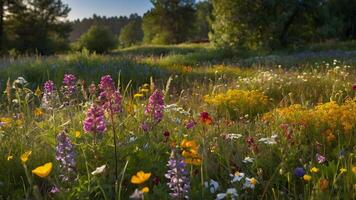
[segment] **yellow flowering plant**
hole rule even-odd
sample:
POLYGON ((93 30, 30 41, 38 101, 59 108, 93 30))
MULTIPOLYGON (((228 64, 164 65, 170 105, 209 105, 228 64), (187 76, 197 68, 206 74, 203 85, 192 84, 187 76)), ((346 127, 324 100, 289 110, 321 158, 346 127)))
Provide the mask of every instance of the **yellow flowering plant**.
POLYGON ((254 116, 258 114, 266 111, 268 106, 268 97, 261 92, 256 90, 247 91, 247 90, 230 89, 226 92, 217 94, 209 95, 204 96, 204 101, 210 105, 216 106, 220 113, 227 111, 231 118, 235 118, 240 117, 246 115, 254 116))

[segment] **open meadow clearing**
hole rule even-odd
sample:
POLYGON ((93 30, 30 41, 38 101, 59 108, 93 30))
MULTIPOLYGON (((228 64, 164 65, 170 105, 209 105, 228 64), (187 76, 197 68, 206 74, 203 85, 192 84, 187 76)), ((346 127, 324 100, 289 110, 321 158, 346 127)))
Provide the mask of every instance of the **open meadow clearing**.
POLYGON ((352 56, 335 59, 327 57, 288 61, 282 56, 264 62, 240 60, 227 60, 205 45, 141 47, 122 50, 106 56, 91 54, 86 52, 46 58, 20 59, 0 69, 2 95, 0 119, 0 199, 126 199, 130 198, 163 199, 175 198, 206 199, 355 199, 355 178, 356 84, 355 64, 352 56), (247 67, 238 65, 243 62, 247 67))
POLYGON ((356 200, 356 0, 94 0, 0 0, 0 200, 188 200, 356 200))

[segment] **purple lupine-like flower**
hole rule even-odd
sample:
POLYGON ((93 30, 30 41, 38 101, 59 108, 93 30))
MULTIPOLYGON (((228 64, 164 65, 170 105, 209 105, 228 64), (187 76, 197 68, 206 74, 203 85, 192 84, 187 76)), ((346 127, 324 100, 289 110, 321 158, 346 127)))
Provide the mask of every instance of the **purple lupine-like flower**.
POLYGON ((66 88, 67 86, 67 90, 71 93, 74 93, 76 89, 76 77, 72 74, 65 74, 64 76, 63 83, 66 88))
POLYGON ((148 116, 152 116, 153 119, 155 123, 156 123, 160 122, 163 118, 164 106, 164 97, 163 93, 159 90, 155 90, 151 96, 149 97, 149 101, 145 109, 145 114, 148 116))
POLYGON ((300 167, 296 167, 298 168, 295 168, 294 172, 295 176, 299 177, 303 177, 304 176, 306 172, 305 172, 304 168, 300 167))
POLYGON ((104 109, 99 105, 93 104, 88 110, 86 114, 86 117, 83 123, 83 127, 84 131, 88 133, 88 132, 99 133, 104 133, 106 130, 106 124, 104 114, 104 109))
POLYGON ((44 85, 44 92, 47 93, 52 93, 54 90, 54 82, 50 80, 49 80, 45 82, 44 85))
POLYGON ((61 171, 59 177, 63 182, 68 182, 75 179, 76 173, 76 159, 75 161, 76 155, 74 149, 74 147, 69 137, 67 136, 66 131, 62 131, 57 137, 56 155, 55 158, 59 163, 59 166, 61 171))
POLYGON ((61 89, 64 98, 63 103, 65 105, 70 105, 73 99, 73 96, 76 92, 76 77, 72 74, 65 74, 64 77, 63 81, 63 85, 61 89))
POLYGON ((118 113, 122 112, 122 108, 121 103, 122 98, 120 93, 119 90, 116 90, 113 79, 112 79, 110 75, 107 75, 102 77, 99 85, 100 91, 99 99, 104 109, 106 110, 111 114, 118 113))
POLYGON ((59 98, 57 93, 55 90, 54 84, 53 81, 49 80, 44 83, 44 91, 41 104, 41 107, 48 110, 54 109, 53 108, 57 105, 55 104, 59 104, 59 98))
POLYGON ((169 193, 173 200, 174 199, 189 199, 188 195, 190 187, 189 174, 187 170, 185 169, 186 165, 183 158, 174 150, 173 150, 167 165, 169 169, 165 175, 165 177, 170 180, 167 184, 171 191, 170 193, 169 193))

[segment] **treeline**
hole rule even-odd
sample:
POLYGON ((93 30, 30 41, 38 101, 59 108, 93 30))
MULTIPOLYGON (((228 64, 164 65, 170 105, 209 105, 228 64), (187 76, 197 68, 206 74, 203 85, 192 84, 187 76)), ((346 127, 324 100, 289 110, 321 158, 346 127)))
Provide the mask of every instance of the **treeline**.
POLYGON ((0 0, 0 52, 5 53, 9 52, 14 53, 18 52, 23 53, 49 54, 68 49, 69 44, 68 37, 71 30, 71 27, 66 18, 71 9, 60 0, 0 0))
POLYGON ((275 49, 298 46, 330 40, 345 40, 356 39, 356 0, 260 0, 256 1, 244 0, 210 0, 195 2, 195 0, 151 0, 153 7, 142 16, 133 14, 128 17, 103 17, 95 15, 90 18, 69 22, 66 18, 71 9, 60 0, 0 0, 0 44, 1 52, 17 51, 23 53, 51 54, 60 51, 71 49, 76 50, 86 49, 100 53, 104 53, 118 47, 125 47, 142 44, 175 44, 185 42, 204 42, 209 41, 218 48, 231 50, 240 49, 275 49))

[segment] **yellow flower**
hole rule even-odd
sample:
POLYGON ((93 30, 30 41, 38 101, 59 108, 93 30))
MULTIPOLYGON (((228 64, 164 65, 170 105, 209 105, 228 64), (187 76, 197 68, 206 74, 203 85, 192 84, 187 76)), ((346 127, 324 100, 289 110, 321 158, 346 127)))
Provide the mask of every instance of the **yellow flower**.
POLYGON ((32 169, 32 173, 42 178, 44 178, 48 176, 52 170, 53 166, 54 165, 50 162, 48 163, 47 163, 34 169, 33 171, 32 169))
POLYGON ((200 165, 202 160, 199 154, 198 153, 198 146, 195 141, 191 140, 191 142, 185 139, 181 142, 181 146, 183 149, 182 156, 186 159, 183 161, 187 164, 200 165))
POLYGON ((304 175, 303 178, 305 181, 309 181, 313 178, 309 175, 304 175))
POLYGON ((352 169, 352 171, 355 175, 356 173, 356 166, 353 166, 352 169))
POLYGON ((142 88, 141 90, 140 88, 140 92, 146 93, 149 92, 149 89, 142 88))
POLYGON ((14 156, 10 155, 7 157, 7 161, 9 161, 13 159, 13 157, 14 156))
POLYGON ((75 136, 76 138, 80 138, 81 134, 81 132, 79 131, 75 131, 75 136))
POLYGON ((37 87, 37 88, 34 94, 35 94, 35 96, 39 97, 41 95, 41 91, 39 87, 37 87))
POLYGON ((347 170, 346 168, 341 168, 340 170, 340 174, 342 174, 348 171, 347 170))
POLYGON ((319 172, 319 169, 315 167, 311 168, 310 171, 311 173, 315 173, 319 172))
POLYGON ((200 165, 202 161, 200 157, 191 157, 184 159, 184 162, 187 164, 196 165, 200 165))
POLYGON ((6 127, 10 127, 10 125, 13 121, 13 119, 12 118, 2 117, 4 118, 0 118, 0 124, 2 124, 2 126, 6 127))
POLYGON ((256 185, 257 184, 257 180, 255 178, 251 178, 250 181, 250 182, 252 185, 256 185))
POLYGON ((20 160, 21 158, 22 163, 26 163, 28 161, 30 154, 31 156, 32 151, 30 150, 28 151, 27 151, 21 155, 20 160))
POLYGON ((43 112, 41 108, 35 108, 34 113, 34 115, 38 117, 39 116, 43 115, 43 112))
POLYGON ((150 178, 151 174, 152 173, 146 173, 142 171, 138 171, 140 172, 137 172, 137 174, 132 176, 131 179, 131 183, 136 184, 141 184, 148 180, 150 178))
POLYGON ((148 193, 149 192, 149 188, 147 187, 145 187, 140 190, 142 193, 148 193))
POLYGON ((135 95, 134 93, 134 98, 139 98, 144 96, 144 95, 140 93, 136 93, 135 95))

